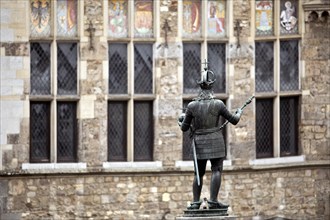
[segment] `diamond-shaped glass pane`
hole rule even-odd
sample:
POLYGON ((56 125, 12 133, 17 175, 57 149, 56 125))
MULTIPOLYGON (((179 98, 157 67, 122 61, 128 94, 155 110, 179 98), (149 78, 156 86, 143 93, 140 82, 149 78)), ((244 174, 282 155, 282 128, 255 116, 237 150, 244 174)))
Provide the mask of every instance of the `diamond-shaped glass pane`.
POLYGON ((273 35, 273 9, 274 9, 272 0, 256 0, 255 6, 256 4, 255 14, 256 18, 255 19, 256 35, 259 36, 266 36, 273 35))
POLYGON ((215 93, 225 93, 226 91, 226 46, 227 45, 223 44, 211 43, 213 44, 208 44, 208 60, 209 64, 208 64, 210 71, 211 69, 214 73, 216 78, 216 80, 214 84, 213 89, 215 93))
POLYGON ((153 63, 152 44, 135 44, 134 49, 134 80, 135 78, 134 85, 134 92, 137 94, 152 94, 153 92, 153 63))
POLYGON ((72 95, 77 94, 77 43, 60 43, 62 44, 58 44, 57 53, 57 75, 58 73, 57 81, 58 91, 57 91, 59 95, 72 95))
POLYGON ((31 94, 34 95, 49 95, 50 93, 50 67, 51 69, 50 60, 50 44, 48 43, 31 43, 30 56, 31 61, 30 64, 31 78, 30 76, 31 88, 31 94))
POLYGON ((57 22, 57 36, 66 37, 73 37, 77 35, 77 0, 57 0, 57 14, 56 18, 57 22))
POLYGON ((274 55, 273 42, 256 42, 255 47, 255 84, 256 92, 270 92, 274 90, 274 55))
POLYGON ((289 41, 281 41, 280 44, 280 90, 283 91, 291 91, 298 90, 299 88, 299 77, 298 79, 299 73, 299 44, 297 40, 291 40, 289 41))
POLYGON ((112 94, 127 94, 128 83, 127 76, 128 72, 127 57, 127 44, 109 44, 109 93, 112 94))
POLYGON ((149 101, 135 101, 134 104, 134 161, 153 161, 153 138, 154 140, 153 132, 154 128, 153 127, 153 102, 149 101))
POLYGON ((288 156, 297 155, 298 151, 298 108, 299 104, 298 101, 299 101, 298 97, 286 97, 280 99, 280 146, 281 156, 288 156))
POLYGON ((127 101, 110 101, 108 107, 108 161, 127 161, 127 101))
POLYGON ((299 4, 298 0, 289 0, 291 1, 285 0, 281 0, 280 5, 280 33, 283 35, 293 34, 297 34, 299 30, 298 29, 298 13, 299 4))
POLYGON ((195 44, 191 43, 185 43, 183 46, 183 54, 184 58, 183 69, 183 80, 184 86, 183 84, 185 94, 191 94, 198 93, 200 89, 197 83, 198 79, 199 81, 201 77, 201 46, 199 43, 195 44))
POLYGON ((77 129, 76 106, 76 102, 58 102, 57 105, 57 160, 60 162, 75 162, 77 158, 77 129))
POLYGON ((256 154, 257 158, 273 157, 273 99, 257 99, 256 102, 256 154))
POLYGON ((45 0, 41 1, 31 0, 30 3, 31 8, 30 21, 30 36, 33 37, 49 37, 51 33, 51 25, 52 21, 51 16, 51 0, 45 0))
POLYGON ((31 102, 30 105, 30 162, 49 162, 50 158, 50 102, 31 102))

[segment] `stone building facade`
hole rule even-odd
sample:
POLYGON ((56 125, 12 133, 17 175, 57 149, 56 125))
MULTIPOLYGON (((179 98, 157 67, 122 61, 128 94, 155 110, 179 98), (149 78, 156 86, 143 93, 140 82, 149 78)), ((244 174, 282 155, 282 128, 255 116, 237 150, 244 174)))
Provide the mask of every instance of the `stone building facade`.
MULTIPOLYGON (((310 0, 288 1, 296 6, 296 32, 282 37, 280 27, 282 1, 257 1, 247 0, 221 1, 225 6, 225 24, 226 34, 209 39, 206 33, 208 2, 202 0, 199 6, 202 12, 200 36, 188 35, 183 25, 187 21, 184 12, 186 6, 184 1, 170 0, 152 1, 152 36, 136 39, 132 28, 126 37, 115 38, 108 34, 109 16, 109 4, 117 1, 94 0, 77 1, 77 36, 63 42, 77 41, 77 94, 61 97, 55 78, 51 76, 51 93, 45 96, 35 95, 32 90, 36 85, 33 79, 33 43, 40 44, 46 40, 56 44, 52 30, 45 39, 32 36, 31 31, 33 4, 40 4, 36 1, 20 0, 0 0, 1 27, 0 32, 1 77, 0 192, 0 219, 174 219, 181 214, 192 198, 191 185, 193 178, 193 161, 184 159, 184 136, 176 123, 184 102, 188 101, 198 93, 186 93, 186 79, 193 76, 186 72, 185 44, 201 44, 200 62, 207 58, 207 43, 220 43, 225 45, 225 90, 215 94, 231 109, 239 108, 253 93, 256 97, 244 111, 238 126, 229 125, 226 130, 227 153, 219 199, 230 205, 229 213, 239 219, 249 219, 258 215, 265 218, 278 217, 293 219, 330 219, 330 150, 329 146, 330 132, 330 18, 330 0, 310 0), (149 42, 152 46, 152 91, 147 95, 127 95, 123 98, 109 93, 109 84, 112 80, 109 47, 119 42, 128 44, 129 71, 133 72, 132 44, 149 42), (55 131, 61 118, 53 116, 55 106, 61 106, 61 101, 78 103, 74 109, 77 136, 74 161, 61 161, 60 154, 54 146, 61 141, 55 131), (112 160, 109 151, 109 119, 112 101, 116 102, 127 101, 127 147, 124 160, 112 160), (50 144, 48 161, 34 161, 33 147, 36 140, 30 137, 34 131, 32 126, 33 106, 45 101, 50 103, 50 144), (137 123, 131 106, 140 101, 152 104, 151 121, 152 139, 151 158, 145 160, 134 152, 134 143, 139 136, 134 127, 137 123), (282 57, 282 41, 295 39, 298 43, 296 65, 299 69, 297 75, 297 89, 282 93, 278 91, 281 85, 280 60, 285 58, 292 62, 290 57, 282 57), (287 120, 282 118, 282 100, 292 96, 297 97, 292 108, 297 107, 296 116, 297 130, 293 154, 283 155, 280 146, 284 132, 279 127, 287 120), (262 42, 269 40, 274 43, 274 52, 272 92, 258 91, 258 68, 264 69, 258 62, 264 58, 255 50, 264 48, 262 42), (258 4, 271 2, 270 8, 275 8, 272 17, 274 35, 257 35, 258 4), (258 148, 261 138, 260 123, 268 118, 272 123, 272 134, 265 141, 272 144, 271 155, 263 156, 258 148), (272 115, 259 119, 259 109, 268 103, 264 100, 271 100, 272 115)), ((53 23, 49 27, 55 26, 55 11, 56 1, 51 1, 51 7, 47 6, 44 0, 38 8, 50 8, 49 18, 53 23)), ((45 68, 49 68, 59 76, 61 71, 55 69, 59 58, 49 58, 56 64, 47 64, 45 68)), ((208 197, 209 171, 205 178, 202 196, 208 197)), ((127 84, 133 88, 132 81, 139 81, 133 76, 127 76, 127 84)), ((128 24, 131 28, 138 17, 130 15, 128 24)), ((130 2, 127 11, 134 10, 134 4, 130 2)), ((49 54, 58 52, 60 47, 49 54)), ((145 16, 151 11, 143 11, 145 16)))

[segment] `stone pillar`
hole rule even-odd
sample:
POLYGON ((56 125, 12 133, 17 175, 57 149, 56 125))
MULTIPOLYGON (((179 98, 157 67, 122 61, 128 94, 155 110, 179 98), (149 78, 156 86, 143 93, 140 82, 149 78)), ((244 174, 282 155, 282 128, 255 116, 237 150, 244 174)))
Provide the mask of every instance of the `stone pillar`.
POLYGON ((79 117, 80 125, 79 140, 81 140, 78 156, 80 162, 87 162, 87 166, 95 167, 102 166, 102 162, 107 161, 107 99, 106 97, 108 93, 107 84, 107 53, 108 49, 105 33, 103 13, 104 11, 104 1, 100 0, 87 0, 82 2, 84 5, 83 36, 81 36, 81 49, 80 66, 81 70, 79 91, 80 95, 79 117))
POLYGON ((172 167, 175 165, 175 161, 182 159, 182 135, 177 123, 177 118, 181 112, 180 108, 182 107, 182 80, 180 77, 180 69, 182 69, 182 43, 176 41, 178 17, 177 13, 178 9, 177 7, 178 3, 177 0, 172 0, 168 1, 160 1, 160 20, 159 24, 160 34, 160 38, 155 47, 156 79, 157 96, 155 105, 157 110, 155 114, 156 118, 155 128, 157 128, 155 134, 155 160, 163 161, 163 167, 172 167))
MULTIPOLYGON (((248 98, 250 98, 254 93, 254 71, 253 67, 254 63, 254 42, 250 40, 251 26, 251 6, 252 2, 247 0, 239 0, 237 1, 233 1, 233 8, 236 8, 233 12, 233 27, 229 45, 229 68, 228 93, 230 94, 228 107, 233 110, 242 106, 248 98), (237 28, 240 30, 238 37, 237 28), (238 20, 238 26, 234 26, 238 20)), ((253 103, 245 108, 240 121, 236 126, 228 126, 229 138, 228 142, 229 148, 229 159, 233 160, 234 164, 238 165, 243 164, 248 164, 249 160, 255 158, 255 130, 254 132, 255 123, 253 103)))

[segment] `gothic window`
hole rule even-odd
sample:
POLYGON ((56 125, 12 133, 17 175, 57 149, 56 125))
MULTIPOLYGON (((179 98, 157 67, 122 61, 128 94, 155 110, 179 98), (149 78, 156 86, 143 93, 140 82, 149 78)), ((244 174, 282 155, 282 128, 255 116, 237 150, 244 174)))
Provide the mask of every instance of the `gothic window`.
POLYGON ((30 5, 31 12, 30 17, 30 70, 31 72, 30 83, 30 162, 77 162, 77 102, 78 98, 77 71, 78 50, 77 35, 77 15, 78 1, 72 0, 61 0, 53 1, 45 0, 41 1, 31 0, 30 5), (54 65, 55 69, 50 67, 54 65))
POLYGON ((298 15, 299 1, 294 0, 290 1, 276 1, 256 0, 255 4, 256 12, 256 28, 255 33, 256 37, 255 48, 255 76, 256 106, 256 154, 257 158, 288 156, 298 155, 298 138, 299 113, 300 81, 299 58, 300 54, 299 48, 300 38, 298 22, 298 15), (275 10, 280 13, 273 13, 275 10))
POLYGON ((137 0, 133 1, 115 0, 108 0, 108 20, 109 62, 109 75, 108 116, 108 161, 112 162, 121 161, 153 161, 154 130, 153 119, 153 105, 155 97, 154 88, 154 75, 153 38, 154 32, 153 15, 153 1, 149 0, 137 0), (132 22, 128 22, 130 18, 132 22))

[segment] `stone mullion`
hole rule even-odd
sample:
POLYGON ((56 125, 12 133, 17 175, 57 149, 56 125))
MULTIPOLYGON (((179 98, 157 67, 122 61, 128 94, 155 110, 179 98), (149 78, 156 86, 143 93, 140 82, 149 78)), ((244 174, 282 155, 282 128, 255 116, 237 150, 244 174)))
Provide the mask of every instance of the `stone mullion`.
POLYGON ((107 77, 102 73, 106 71, 107 65, 104 65, 107 60, 107 54, 108 48, 104 32, 105 30, 103 14, 104 8, 103 0, 86 0, 84 3, 84 31, 81 44, 81 61, 86 62, 86 66, 84 71, 86 71, 85 79, 81 79, 81 99, 80 104, 81 136, 82 159, 78 158, 81 162, 86 162, 89 167, 100 167, 107 159, 107 96, 108 92, 107 85, 107 77), (89 30, 91 22, 92 26, 92 30, 89 30), (90 47, 92 44, 93 48, 90 47))

